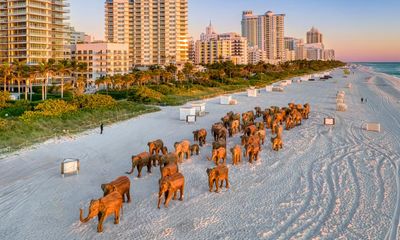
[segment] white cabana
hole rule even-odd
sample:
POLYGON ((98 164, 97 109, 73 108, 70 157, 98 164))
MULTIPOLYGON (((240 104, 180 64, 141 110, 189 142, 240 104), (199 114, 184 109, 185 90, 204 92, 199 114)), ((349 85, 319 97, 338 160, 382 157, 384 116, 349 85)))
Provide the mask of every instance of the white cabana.
POLYGON ((180 108, 180 119, 181 121, 185 121, 187 120, 187 116, 196 116, 196 108, 194 107, 184 107, 180 108))
POLYGON ((251 89, 247 89, 247 96, 250 97, 257 97, 258 91, 256 88, 249 88, 251 89))
POLYGON ((271 92, 273 87, 272 85, 268 85, 265 87, 266 91, 267 92, 271 92))
POLYGON ((196 115, 199 116, 204 116, 206 112, 206 103, 204 102, 195 102, 197 103, 192 103, 191 106, 195 108, 196 115))
POLYGON ((284 90, 284 88, 279 86, 274 86, 272 89, 273 92, 283 92, 284 90))
POLYGON ((364 130, 371 131, 380 132, 381 128, 380 130, 380 123, 366 123, 364 128, 366 129, 364 130))

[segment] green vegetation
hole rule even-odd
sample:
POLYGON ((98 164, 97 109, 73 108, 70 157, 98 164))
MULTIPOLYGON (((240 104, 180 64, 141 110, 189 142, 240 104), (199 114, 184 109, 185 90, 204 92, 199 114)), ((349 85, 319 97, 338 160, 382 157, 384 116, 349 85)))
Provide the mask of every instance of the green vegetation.
POLYGON ((157 111, 157 107, 145 106, 149 105, 180 105, 192 100, 196 100, 244 90, 250 86, 262 87, 280 80, 344 66, 344 63, 337 61, 296 61, 273 65, 262 63, 255 65, 235 65, 231 62, 224 62, 203 66, 203 69, 197 69, 191 64, 187 62, 180 71, 174 64, 165 67, 151 66, 147 71, 141 71, 134 69, 132 73, 124 75, 106 76, 97 80, 95 84, 101 89, 100 94, 90 95, 84 95, 87 84, 85 77, 81 74, 87 66, 74 61, 59 61, 50 60, 35 66, 29 66, 21 62, 0 65, 0 78, 3 90, 0 94, 0 151, 5 148, 13 150, 39 143, 51 138, 78 133, 90 129, 98 127, 102 121, 106 124, 131 118, 141 114, 157 111), (9 92, 12 88, 17 89, 18 95, 26 100, 14 101, 8 101, 10 96, 9 92))
POLYGON ((116 102, 112 106, 104 107, 99 107, 94 108, 93 102, 78 109, 74 102, 66 102, 62 100, 48 100, 37 105, 34 110, 23 113, 21 117, 5 117, 1 114, 0 123, 0 150, 8 147, 10 151, 15 150, 56 137, 67 136, 98 127, 102 123, 107 124, 128 119, 143 114, 151 112, 158 111, 157 107, 146 106, 142 104, 138 104, 127 101, 122 101, 116 102), (69 111, 59 109, 65 107, 69 111))
POLYGON ((206 71, 200 72, 194 72, 192 64, 186 64, 181 72, 171 68, 161 69, 156 66, 147 71, 136 72, 123 76, 119 76, 107 77, 99 80, 96 84, 106 89, 99 93, 109 95, 116 99, 126 99, 140 103, 158 105, 181 105, 191 100, 196 100, 244 90, 250 86, 261 87, 275 82, 281 80, 322 71, 343 66, 344 63, 337 61, 296 61, 273 65, 261 63, 255 65, 235 65, 230 62, 217 63, 206 66, 206 71), (167 77, 175 74, 178 79, 172 80, 167 77), (179 78, 180 73, 184 75, 179 78), (135 83, 137 86, 130 86, 135 83), (168 73, 168 69, 172 71, 168 73))

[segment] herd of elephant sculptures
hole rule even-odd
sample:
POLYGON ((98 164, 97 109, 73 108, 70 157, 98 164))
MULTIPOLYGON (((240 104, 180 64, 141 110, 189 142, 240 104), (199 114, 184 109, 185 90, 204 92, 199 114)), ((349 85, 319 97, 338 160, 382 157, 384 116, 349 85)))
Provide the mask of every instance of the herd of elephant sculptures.
MULTIPOLYGON (((272 150, 279 151, 283 146, 282 134, 284 124, 287 131, 301 124, 303 119, 308 119, 311 107, 308 103, 303 105, 299 104, 289 103, 287 107, 280 108, 275 106, 263 110, 259 107, 255 107, 255 111, 249 111, 241 114, 229 112, 219 122, 212 125, 211 132, 213 137, 211 158, 207 157, 209 161, 215 162, 216 167, 207 169, 209 191, 212 192, 215 186, 218 193, 224 182, 229 189, 228 169, 226 165, 227 153, 227 136, 231 137, 242 132, 241 143, 230 149, 233 165, 240 164, 243 156, 248 157, 250 164, 259 159, 259 155, 265 142, 266 136, 266 129, 271 129, 271 134, 276 136, 271 138, 272 150)), ((132 169, 126 174, 132 174, 137 167, 139 179, 143 167, 147 167, 147 171, 151 174, 151 167, 159 165, 161 174, 159 182, 159 193, 157 206, 159 209, 164 194, 164 205, 167 209, 172 197, 175 201, 179 190, 180 195, 179 200, 183 202, 184 194, 185 177, 179 171, 178 165, 183 162, 184 157, 189 158, 194 154, 198 155, 200 148, 206 144, 207 134, 207 129, 201 129, 193 132, 195 144, 191 144, 189 139, 174 143, 175 152, 169 152, 163 141, 159 139, 148 143, 149 151, 132 156, 132 169)), ((130 179, 126 176, 122 176, 109 183, 100 185, 104 193, 102 198, 90 202, 88 217, 83 218, 83 210, 80 208, 80 222, 86 222, 97 215, 98 223, 97 231, 102 233, 104 220, 110 215, 114 214, 114 223, 118 225, 123 202, 130 202, 130 179)))

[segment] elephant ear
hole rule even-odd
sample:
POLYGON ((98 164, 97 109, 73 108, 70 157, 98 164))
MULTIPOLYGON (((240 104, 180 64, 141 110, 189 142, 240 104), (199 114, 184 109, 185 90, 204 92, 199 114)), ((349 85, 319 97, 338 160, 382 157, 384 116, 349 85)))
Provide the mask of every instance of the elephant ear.
POLYGON ((209 176, 211 174, 209 173, 213 170, 209 168, 208 167, 206 171, 209 176))
POLYGON ((151 142, 147 142, 149 143, 146 145, 150 146, 151 142))
POLYGON ((104 192, 106 185, 106 184, 101 184, 101 188, 104 192))
POLYGON ((112 191, 111 192, 117 191, 117 187, 114 185, 112 185, 112 191))

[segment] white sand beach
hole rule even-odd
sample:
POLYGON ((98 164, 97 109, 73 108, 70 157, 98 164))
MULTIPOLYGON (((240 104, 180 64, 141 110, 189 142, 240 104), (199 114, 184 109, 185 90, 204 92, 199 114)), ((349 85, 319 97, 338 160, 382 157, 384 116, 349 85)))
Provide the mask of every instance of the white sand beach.
MULTIPOLYGON (((333 80, 296 83, 286 86, 283 93, 261 91, 257 98, 248 98, 245 93, 233 94, 239 105, 220 105, 218 98, 207 100, 206 109, 209 114, 198 119, 198 123, 189 125, 179 120, 179 107, 165 107, 160 112, 148 114, 120 123, 105 127, 103 136, 96 129, 68 140, 60 141, 54 140, 0 159, 0 239, 241 239, 399 239, 400 195, 400 80, 359 67, 352 75, 345 79, 341 70, 333 71, 333 80), (286 106, 289 102, 310 103, 312 111, 309 118, 300 126, 283 133, 284 147, 281 152, 272 151, 270 142, 271 132, 267 130, 267 139, 258 162, 250 165, 246 159, 238 166, 233 166, 229 152, 228 161, 231 188, 218 193, 209 193, 206 169, 215 165, 205 159, 211 155, 211 137, 209 132, 206 146, 201 149, 200 155, 184 161, 180 168, 186 181, 184 202, 172 201, 169 208, 157 209, 159 170, 157 166, 150 175, 144 169, 142 178, 137 178, 137 170, 130 176, 132 203, 124 204, 123 215, 119 225, 114 225, 112 216, 105 221, 103 233, 96 233, 97 219, 84 224, 79 222, 79 208, 84 208, 86 215, 90 200, 99 198, 103 195, 100 185, 126 173, 131 167, 130 156, 148 150, 146 142, 161 138, 171 151, 174 142, 186 139, 193 140, 192 131, 202 128, 210 130, 212 123, 216 122, 229 111, 240 112, 251 110, 255 107, 286 106), (81 162, 81 173, 77 176, 60 177, 60 163, 65 158, 79 158, 81 162), (337 90, 345 90, 348 112, 335 112, 337 90), (368 122, 380 122, 381 132, 367 132, 361 128, 368 122), (336 126, 323 126, 323 119, 329 116, 336 118, 336 126), (368 103, 361 103, 361 97, 368 98, 368 103), (347 83, 352 83, 352 89, 345 88, 347 83)), ((239 134, 228 140, 229 148, 239 143, 239 134)))

